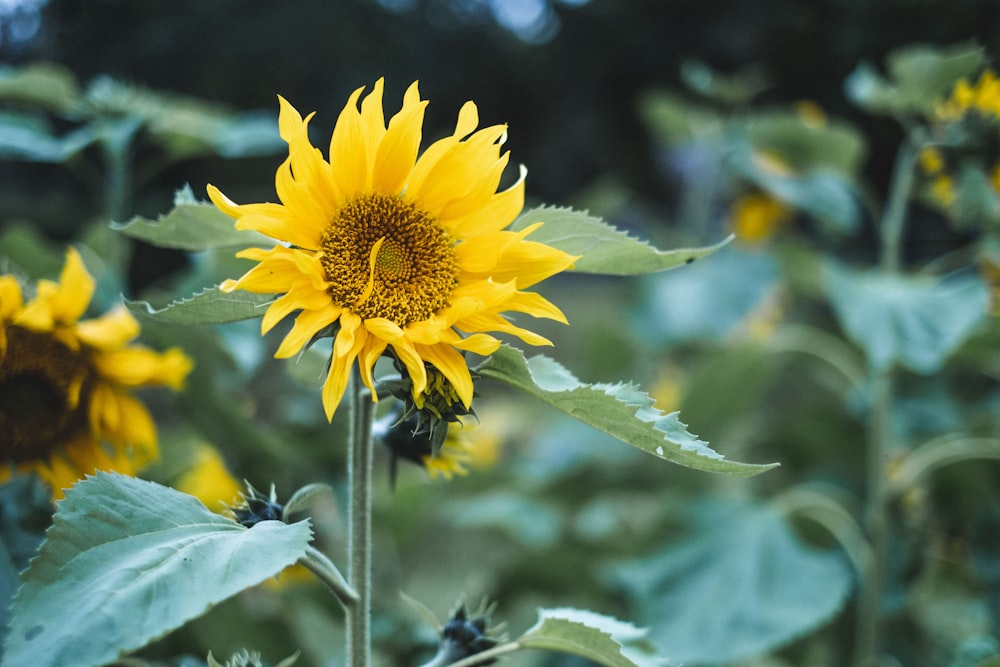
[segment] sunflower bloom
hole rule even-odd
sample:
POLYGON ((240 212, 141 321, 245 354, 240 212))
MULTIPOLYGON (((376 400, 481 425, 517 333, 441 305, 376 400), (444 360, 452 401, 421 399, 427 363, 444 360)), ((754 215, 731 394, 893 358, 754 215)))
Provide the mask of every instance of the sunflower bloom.
POLYGON ((99 469, 131 474, 158 456, 156 429, 146 407, 132 395, 132 390, 150 386, 166 386, 178 391, 191 368, 191 361, 177 348, 161 353, 130 343, 139 333, 139 323, 121 306, 95 319, 81 320, 94 291, 94 279, 88 274, 76 249, 69 249, 59 282, 40 280, 33 299, 25 303, 20 283, 11 275, 0 276, 0 447, 7 464, 0 471, 0 482, 17 472, 36 474, 52 488, 55 499, 76 480, 99 469))
POLYGON ((500 344, 494 333, 510 334, 533 346, 551 344, 547 339, 508 320, 503 313, 520 313, 567 323, 561 311, 546 299, 525 289, 570 267, 576 258, 544 244, 527 240, 535 226, 517 232, 506 229, 523 207, 525 169, 512 187, 497 191, 510 154, 500 152, 507 130, 502 124, 478 129, 478 108, 469 101, 460 110, 454 132, 420 151, 425 100, 420 99, 416 82, 405 93, 401 109, 386 123, 383 113, 381 78, 362 100, 363 87, 352 92, 332 131, 328 162, 308 138, 308 121, 280 97, 279 133, 289 146, 289 156, 276 173, 276 190, 281 203, 235 204, 211 184, 207 192, 217 207, 236 219, 236 228, 259 231, 279 242, 272 249, 247 248, 237 255, 259 262, 239 279, 223 282, 222 289, 279 295, 262 318, 262 335, 295 311, 294 324, 275 353, 280 359, 294 356, 317 336, 334 335, 330 367, 321 395, 325 413, 331 421, 357 361, 364 384, 373 389, 373 365, 383 354, 401 362, 413 383, 413 396, 420 396, 427 387, 429 369, 443 374, 467 408, 473 398, 473 381, 463 353, 492 354, 500 344))

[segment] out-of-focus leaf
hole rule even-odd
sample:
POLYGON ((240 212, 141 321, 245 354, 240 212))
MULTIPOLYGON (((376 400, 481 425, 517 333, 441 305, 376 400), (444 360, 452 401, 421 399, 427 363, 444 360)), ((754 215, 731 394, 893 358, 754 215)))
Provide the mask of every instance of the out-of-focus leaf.
POLYGON ((539 621, 515 641, 523 648, 543 649, 576 655, 609 667, 656 667, 668 664, 666 660, 656 657, 652 647, 645 640, 647 631, 611 617, 584 610, 565 608, 553 609, 539 609, 539 621))
POLYGON ((956 223, 961 229, 974 230, 1000 220, 1000 201, 987 173, 977 165, 966 163, 959 168, 956 180, 956 197, 953 208, 956 223))
POLYGON ((820 552, 806 547, 791 533, 781 516, 769 507, 726 507, 724 516, 682 542, 648 559, 616 566, 610 576, 621 583, 639 608, 640 622, 650 626, 650 637, 673 660, 682 664, 728 664, 758 656, 783 645, 829 621, 843 607, 852 586, 851 570, 840 553, 820 552))
POLYGON ((162 308, 153 308, 147 301, 126 299, 124 303, 132 312, 141 317, 172 324, 219 324, 262 317, 265 311, 264 306, 274 300, 274 295, 258 294, 240 290, 229 293, 223 292, 214 286, 196 294, 189 298, 174 301, 162 308))
POLYGON ((65 260, 65 248, 59 246, 41 233, 38 227, 26 224, 14 223, 6 226, 0 236, 0 255, 10 259, 18 269, 13 272, 6 262, 0 265, 0 273, 24 273, 25 277, 35 280, 40 278, 57 276, 65 260))
MULTIPOLYGON (((845 233, 853 232, 858 227, 860 212, 849 176, 840 169, 845 165, 814 164, 797 167, 791 162, 777 169, 759 157, 763 154, 748 145, 736 149, 730 159, 733 166, 741 175, 775 198, 811 216, 834 231, 845 233)), ((842 159, 853 159, 846 155, 852 150, 848 149, 842 159)))
POLYGON ((504 345, 475 370, 480 374, 502 382, 536 397, 578 420, 658 458, 695 469, 744 477, 770 470, 778 464, 747 464, 728 460, 689 432, 676 413, 665 414, 652 407, 654 400, 631 384, 585 384, 576 379, 568 370, 553 359, 540 355, 527 359, 521 351, 504 345))
POLYGON ((35 162, 56 163, 64 162, 98 138, 92 128, 85 127, 72 131, 61 137, 55 135, 47 119, 42 116, 31 113, 6 111, 0 113, 0 158, 35 162))
POLYGON ((6 645, 5 664, 61 667, 67 665, 96 665, 108 663, 162 636, 224 600, 275 575, 304 555, 312 534, 306 521, 291 525, 269 520, 247 529, 209 510, 193 497, 150 482, 116 474, 98 473, 71 488, 58 506, 54 522, 39 553, 24 575, 24 584, 14 601, 12 622, 6 645))
POLYGON ((646 124, 655 138, 666 145, 671 146, 709 136, 717 136, 722 132, 724 124, 721 118, 709 108, 693 104, 671 93, 664 91, 652 91, 640 97, 639 110, 646 124))
POLYGON ((573 255, 579 255, 574 268, 576 272, 611 275, 636 275, 663 271, 691 263, 724 247, 731 239, 707 247, 660 250, 609 225, 602 220, 586 213, 567 208, 543 206, 522 213, 509 227, 516 232, 538 222, 545 223, 529 236, 528 240, 544 243, 573 255))
POLYGON ((850 338, 864 349, 873 368, 884 369, 896 362, 918 373, 928 374, 936 372, 950 355, 986 316, 990 292, 979 278, 972 276, 963 276, 947 280, 901 276, 875 272, 858 272, 831 262, 825 267, 828 297, 842 326, 850 338))
POLYGON ((20 584, 19 572, 27 567, 29 561, 35 554, 43 539, 44 533, 51 520, 52 508, 49 490, 34 476, 16 477, 0 486, 0 584, 0 647, 6 635, 10 617, 11 603, 20 584))
POLYGON ((211 104, 200 99, 167 94, 135 86, 127 85, 104 75, 92 81, 85 94, 84 111, 94 116, 117 115, 124 114, 140 118, 146 129, 175 160, 215 154, 230 158, 273 154, 284 147, 277 130, 275 114, 264 112, 238 113, 219 105, 211 104))
POLYGON ((689 60, 682 63, 680 70, 681 78, 690 89, 706 97, 731 105, 750 102, 754 96, 767 88, 768 83, 764 74, 758 67, 751 66, 734 75, 724 75, 700 61, 689 60))
POLYGON ((845 83, 847 95, 859 106, 873 112, 894 115, 931 112, 936 102, 949 94, 958 79, 970 76, 984 61, 984 50, 976 45, 962 44, 946 48, 918 45, 905 47, 891 53, 887 60, 888 78, 883 77, 870 64, 863 64, 854 70, 845 83))
POLYGON ((856 173, 865 158, 866 150, 864 139, 855 128, 843 122, 834 120, 817 122, 809 121, 799 113, 771 111, 752 114, 741 120, 742 131, 755 151, 762 151, 780 158, 794 170, 799 171, 821 168, 831 170, 845 176, 850 176, 856 173))
POLYGON ((255 232, 235 229, 233 219, 210 203, 196 200, 189 186, 185 186, 175 194, 174 206, 170 212, 153 221, 138 215, 126 223, 113 223, 112 227, 128 236, 159 246, 194 252, 223 248, 240 248, 255 245, 273 245, 274 242, 255 232))
POLYGON ((63 66, 52 62, 35 62, 19 68, 2 66, 0 70, 0 100, 38 107, 53 113, 64 114, 71 110, 76 103, 79 96, 79 84, 71 71, 63 66))

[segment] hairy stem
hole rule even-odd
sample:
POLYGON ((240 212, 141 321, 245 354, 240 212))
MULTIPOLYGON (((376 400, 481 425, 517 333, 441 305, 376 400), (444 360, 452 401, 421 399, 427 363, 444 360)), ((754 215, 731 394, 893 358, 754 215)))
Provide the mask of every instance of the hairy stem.
POLYGON ((349 510, 348 515, 349 524, 348 537, 349 565, 348 576, 349 586, 357 595, 357 603, 347 607, 347 667, 370 667, 371 582, 372 488, 372 426, 374 406, 369 393, 362 383, 359 371, 355 369, 351 381, 351 418, 350 449, 348 458, 349 510))

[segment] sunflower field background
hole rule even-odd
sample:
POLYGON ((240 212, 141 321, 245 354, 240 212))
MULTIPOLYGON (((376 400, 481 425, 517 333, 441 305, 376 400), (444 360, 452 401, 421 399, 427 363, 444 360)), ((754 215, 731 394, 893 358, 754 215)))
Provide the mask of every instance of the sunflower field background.
POLYGON ((252 267, 234 254, 241 239, 205 187, 218 186, 233 202, 275 202, 275 171, 289 155, 279 130, 279 95, 304 115, 316 111, 306 136, 326 156, 330 135, 351 92, 384 78, 387 119, 414 80, 427 100, 422 146, 448 135, 467 100, 475 100, 481 127, 505 124, 511 154, 500 188, 516 187, 518 165, 527 166, 522 230, 540 220, 536 238, 578 256, 577 267, 550 277, 535 289, 564 313, 569 324, 514 315, 553 347, 532 347, 515 338, 477 369, 474 412, 425 450, 394 428, 388 400, 379 401, 372 491, 371 665, 486 665, 472 654, 524 641, 498 664, 574 667, 593 665, 1000 666, 1000 4, 986 0, 302 0, 294 3, 11 0, 0 3, 0 623, 4 637, 2 665, 39 664, 32 638, 51 639, 49 664, 344 666, 345 605, 303 565, 287 567, 314 546, 344 570, 348 539, 347 444, 352 427, 345 407, 328 423, 320 397, 331 345, 273 358, 290 324, 262 336, 259 318, 270 297, 256 293, 235 302, 201 291, 239 277, 252 267), (140 524, 145 536, 187 522, 246 540, 246 549, 219 537, 227 572, 188 569, 180 562, 148 589, 148 599, 116 605, 113 593, 89 620, 73 615, 93 601, 72 598, 75 590, 102 591, 100 562, 71 570, 140 524), (584 390, 660 424, 667 454, 629 439, 625 422, 576 400, 584 390), (61 413, 23 370, 45 374, 63 401, 61 413), (94 589, 73 589, 62 571, 91 572, 94 589), (122 620, 154 612, 162 617, 146 628, 122 620), (99 350, 74 376, 76 350, 99 350), (515 348, 553 361, 528 367, 515 348), (620 243, 630 259, 597 260, 620 243), (106 511, 138 521, 111 527, 106 511))

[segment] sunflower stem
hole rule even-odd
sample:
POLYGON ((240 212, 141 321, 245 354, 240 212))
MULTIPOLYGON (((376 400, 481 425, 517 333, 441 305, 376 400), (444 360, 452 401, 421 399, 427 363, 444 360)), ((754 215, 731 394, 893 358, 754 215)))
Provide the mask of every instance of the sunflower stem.
POLYGON ((349 563, 348 578, 349 586, 357 595, 357 604, 347 605, 347 667, 370 667, 371 576, 372 492, 372 429, 374 405, 369 392, 363 385, 359 370, 355 367, 351 380, 351 430, 349 439, 348 482, 350 491, 348 519, 349 523, 348 538, 349 563))
MULTIPOLYGON (((894 446, 891 419, 896 390, 895 376, 892 368, 876 369, 871 367, 872 416, 868 442, 866 470, 867 497, 864 520, 864 525, 871 548, 872 557, 864 577, 858 606, 854 665, 858 667, 868 667, 877 664, 881 646, 881 610, 887 564, 889 513, 886 473, 887 459, 894 446)), ((901 245, 906 219, 907 206, 914 183, 918 146, 915 137, 908 134, 897 155, 887 203, 880 225, 880 269, 889 274, 899 273, 902 265, 901 245)))

